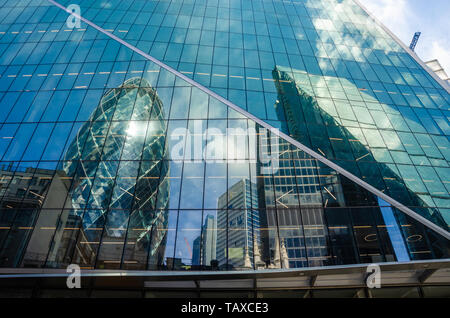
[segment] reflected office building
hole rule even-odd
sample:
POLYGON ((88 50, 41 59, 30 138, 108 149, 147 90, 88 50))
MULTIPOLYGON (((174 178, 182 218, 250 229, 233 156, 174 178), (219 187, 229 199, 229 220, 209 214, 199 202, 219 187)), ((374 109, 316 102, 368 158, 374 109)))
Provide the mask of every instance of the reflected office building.
POLYGON ((260 226, 258 214, 251 208, 257 205, 256 185, 251 183, 249 179, 242 179, 230 187, 227 192, 221 195, 218 200, 217 226, 224 229, 228 228, 228 231, 220 231, 217 240, 217 247, 216 256, 219 264, 226 264, 230 270, 246 270, 254 268, 255 256, 257 261, 261 262, 258 250, 259 246, 259 232, 260 226))
POLYGON ((0 66, 0 296, 51 297, 71 296, 194 297, 228 296, 233 297, 417 297, 448 296, 450 292, 450 92, 447 85, 354 0, 242 1, 137 1, 143 6, 124 6, 121 0, 72 1, 89 22, 71 33, 65 22, 69 13, 51 3, 35 1, 1 2, 0 66), (382 273, 382 288, 370 289, 366 281, 368 264, 378 264, 382 273), (76 264, 81 270, 81 290, 67 289, 67 267, 76 264))

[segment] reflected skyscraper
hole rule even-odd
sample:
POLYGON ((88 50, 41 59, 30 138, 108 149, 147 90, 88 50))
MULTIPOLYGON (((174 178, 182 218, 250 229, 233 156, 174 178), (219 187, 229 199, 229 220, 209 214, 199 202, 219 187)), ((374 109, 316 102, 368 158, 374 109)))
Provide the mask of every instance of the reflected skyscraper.
MULTIPOLYGON (((402 179, 398 172, 391 170, 392 166, 381 163, 377 165, 367 165, 365 160, 375 160, 378 149, 362 143, 363 137, 356 134, 354 122, 348 121, 339 123, 327 110, 326 106, 320 105, 318 101, 301 88, 301 82, 293 78, 281 67, 275 67, 272 73, 278 90, 278 97, 275 107, 280 118, 286 118, 287 127, 290 133, 305 144, 314 144, 317 151, 334 159, 338 163, 343 163, 352 168, 352 172, 362 171, 362 178, 374 186, 380 187, 380 178, 376 178, 379 169, 385 174, 389 175, 389 178, 384 178, 387 186, 382 190, 391 193, 402 190, 415 209, 419 210, 421 215, 444 228, 447 226, 438 209, 428 205, 427 201, 419 194, 414 193, 414 188, 408 182, 402 183, 402 179), (327 130, 326 134, 315 135, 314 131, 323 120, 327 130), (344 153, 354 151, 359 156, 354 164, 345 161, 349 156, 344 153), (311 120, 306 123, 304 114, 308 114, 311 120), (301 105, 300 112, 297 105, 301 105)), ((333 201, 325 202, 325 207, 344 207, 346 202, 358 200, 358 191, 351 190, 352 185, 346 182, 342 182, 337 176, 328 175, 323 188, 327 191, 330 186, 334 189, 333 201)), ((379 254, 373 252, 375 248, 368 243, 377 241, 366 238, 362 239, 366 247, 360 256, 370 262, 380 261, 379 254)), ((335 228, 336 241, 342 239, 343 228, 335 228)), ((414 240, 412 245, 407 241, 409 248, 416 249, 422 239, 414 240)), ((389 216, 381 209, 384 218, 394 218, 393 214, 389 216)), ((372 205, 377 198, 373 197, 367 204, 372 205)), ((305 202, 301 202, 300 206, 305 206, 305 202)), ((393 260, 392 256, 387 256, 389 260, 393 260)), ((397 233, 392 235, 401 235, 397 233)))
POLYGON ((197 237, 194 241, 193 249, 192 264, 202 264, 201 268, 211 268, 216 260, 217 228, 216 220, 214 216, 210 215, 207 215, 204 222, 202 229, 202 235, 197 237))
POLYGON ((217 224, 218 228, 228 228, 228 231, 221 231, 217 236, 217 246, 216 251, 217 259, 220 264, 227 264, 228 268, 233 269, 248 269, 253 268, 254 258, 254 244, 259 244, 257 239, 260 226, 258 215, 251 209, 257 207, 256 184, 252 184, 249 179, 242 179, 230 187, 227 192, 221 195, 218 200, 217 224))

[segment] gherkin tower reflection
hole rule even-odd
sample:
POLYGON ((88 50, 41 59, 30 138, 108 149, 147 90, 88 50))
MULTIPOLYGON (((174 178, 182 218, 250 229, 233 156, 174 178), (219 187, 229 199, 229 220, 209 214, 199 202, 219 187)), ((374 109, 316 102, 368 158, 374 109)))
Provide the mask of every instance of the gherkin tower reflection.
POLYGON ((167 211, 169 195, 169 165, 164 160, 167 153, 166 134, 163 105, 155 90, 144 78, 136 77, 127 80, 119 87, 108 90, 103 96, 87 123, 83 125, 68 148, 61 169, 73 180, 65 205, 71 209, 62 213, 59 224, 79 228, 79 232, 69 234, 61 228, 54 236, 46 266, 57 267, 70 261, 86 267, 113 268, 120 267, 142 269, 146 268, 147 255, 164 254, 167 232, 159 230, 167 227, 167 211))

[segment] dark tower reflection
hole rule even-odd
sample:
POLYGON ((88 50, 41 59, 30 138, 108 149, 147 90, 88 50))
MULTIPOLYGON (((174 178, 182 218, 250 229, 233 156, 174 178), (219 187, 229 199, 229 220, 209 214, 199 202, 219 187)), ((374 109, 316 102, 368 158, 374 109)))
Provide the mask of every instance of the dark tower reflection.
MULTIPOLYGON (((322 263, 324 265, 336 263, 341 264, 401 260, 433 258, 433 254, 449 253, 448 243, 443 240, 434 244, 434 248, 428 255, 420 252, 426 244, 426 234, 420 235, 420 239, 411 240, 408 231, 413 226, 417 232, 426 232, 423 226, 402 213, 396 213, 395 209, 378 207, 387 203, 348 179, 338 176, 332 169, 321 167, 322 188, 334 189, 333 194, 329 193, 323 199, 324 208, 319 214, 330 230, 329 235, 334 261, 322 263), (391 229, 374 232, 357 224, 364 218, 396 222, 403 225, 400 233, 393 233, 391 229), (359 254, 354 255, 348 247, 354 245, 348 228, 343 224, 356 224, 354 228, 359 254), (381 246, 378 241, 379 236, 388 237, 392 244, 381 246), (401 258, 407 248, 411 256, 403 255, 406 259, 401 258), (384 260, 377 256, 383 249, 384 260), (393 237, 402 237, 404 242, 400 242, 393 237), (356 209, 351 206, 368 207, 356 209)), ((319 106, 318 102, 310 95, 285 71, 277 66, 272 72, 278 94, 275 107, 279 118, 286 121, 289 134, 298 141, 327 157, 354 174, 361 177, 368 183, 405 204, 412 207, 423 216, 444 228, 446 224, 439 212, 434 208, 428 208, 425 202, 402 183, 402 178, 385 164, 376 163, 373 154, 346 128, 319 106), (356 162, 352 162, 353 156, 349 151, 357 155, 356 162), (358 171, 364 167, 363 175, 358 171), (349 141, 351 145, 343 145, 349 141)), ((305 211, 305 203, 300 201, 300 208, 305 211)))

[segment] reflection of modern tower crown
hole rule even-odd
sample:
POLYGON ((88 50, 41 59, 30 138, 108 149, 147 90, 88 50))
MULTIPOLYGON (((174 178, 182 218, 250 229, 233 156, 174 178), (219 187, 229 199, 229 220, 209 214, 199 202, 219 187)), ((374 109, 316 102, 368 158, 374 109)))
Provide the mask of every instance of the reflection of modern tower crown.
MULTIPOLYGON (((146 229, 136 239, 136 244, 154 227, 166 226, 167 218, 164 212, 168 201, 168 195, 159 196, 165 202, 158 202, 158 209, 156 209, 157 190, 168 194, 168 165, 162 161, 166 153, 164 113, 163 105, 156 92, 145 79, 135 77, 127 80, 119 87, 108 90, 103 96, 99 104, 90 117, 90 121, 83 125, 69 147, 64 159, 63 170, 77 182, 72 189, 71 206, 76 209, 99 209, 94 212, 86 210, 83 219, 83 229, 95 226, 98 219, 109 209, 131 209, 130 218, 138 219, 139 227, 146 229), (124 184, 114 181, 117 176, 137 176, 124 184), (135 160, 149 160, 141 163, 137 172, 135 160), (120 167, 115 166, 112 162, 121 159, 120 167), (101 163, 94 161, 101 159, 101 163)), ((159 247, 165 236, 156 234, 152 238, 152 251, 159 247)), ((115 223, 126 229, 128 220, 125 218, 115 223)), ((115 236, 114 230, 110 230, 108 235, 115 236)))

